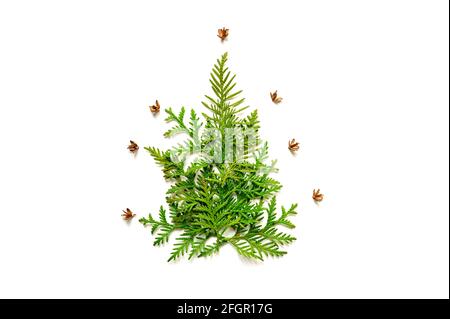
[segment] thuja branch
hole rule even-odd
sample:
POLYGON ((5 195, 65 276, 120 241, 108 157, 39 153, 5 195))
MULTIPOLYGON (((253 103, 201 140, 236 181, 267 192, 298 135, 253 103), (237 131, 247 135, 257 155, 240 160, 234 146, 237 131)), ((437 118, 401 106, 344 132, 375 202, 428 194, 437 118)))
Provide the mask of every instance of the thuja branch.
POLYGON ((269 161, 268 144, 260 140, 259 134, 260 124, 257 110, 253 110, 248 116, 243 115, 243 111, 249 108, 241 96, 242 91, 236 89, 235 75, 231 73, 226 65, 228 56, 225 52, 214 66, 210 75, 212 95, 206 95, 202 104, 205 108, 201 119, 193 109, 188 112, 184 107, 177 113, 171 108, 166 109, 167 116, 166 121, 174 125, 163 135, 168 137, 183 133, 186 137, 185 141, 167 150, 162 150, 152 147, 145 148, 161 167, 164 177, 173 183, 166 192, 166 202, 168 210, 161 206, 158 218, 149 217, 140 219, 141 223, 149 226, 155 237, 154 245, 158 246, 167 243, 175 230, 182 231, 176 239, 168 261, 172 261, 186 254, 189 258, 210 256, 218 252, 223 245, 230 244, 241 256, 261 260, 268 256, 278 257, 286 254, 282 247, 295 241, 295 237, 281 231, 279 227, 290 228, 295 227, 290 218, 296 214, 296 203, 286 210, 282 205, 281 210, 277 213, 276 194, 281 188, 281 184, 269 176, 277 170, 275 161, 269 161), (187 158, 196 158, 188 163, 187 158))

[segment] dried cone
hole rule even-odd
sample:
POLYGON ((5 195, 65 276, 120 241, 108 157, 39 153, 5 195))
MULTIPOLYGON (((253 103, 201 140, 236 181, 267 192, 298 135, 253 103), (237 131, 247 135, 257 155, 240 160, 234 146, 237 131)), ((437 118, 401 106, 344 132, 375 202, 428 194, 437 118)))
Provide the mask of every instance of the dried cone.
POLYGON ((299 150, 299 143, 294 140, 296 139, 291 139, 293 140, 290 140, 288 144, 288 148, 291 152, 295 152, 299 150))
POLYGON ((320 193, 320 189, 317 189, 317 192, 314 188, 312 197, 315 202, 319 202, 323 200, 324 195, 320 193))
POLYGON ((227 38, 229 33, 229 29, 226 29, 224 26, 222 29, 218 29, 218 34, 217 36, 223 41, 227 38))
POLYGON ((277 89, 276 91, 272 93, 270 91, 270 96, 273 103, 277 104, 281 102, 282 100, 282 98, 278 96, 277 89))
POLYGON ((158 113, 160 110, 160 105, 158 101, 159 100, 156 100, 155 105, 150 106, 150 111, 153 113, 158 113))
POLYGON ((127 147, 130 152, 132 153, 136 153, 139 149, 139 147, 134 141, 130 140, 130 143, 128 147, 127 147))
POLYGON ((123 210, 123 214, 121 215, 124 219, 125 220, 130 220, 136 215, 128 208, 125 210, 123 210))

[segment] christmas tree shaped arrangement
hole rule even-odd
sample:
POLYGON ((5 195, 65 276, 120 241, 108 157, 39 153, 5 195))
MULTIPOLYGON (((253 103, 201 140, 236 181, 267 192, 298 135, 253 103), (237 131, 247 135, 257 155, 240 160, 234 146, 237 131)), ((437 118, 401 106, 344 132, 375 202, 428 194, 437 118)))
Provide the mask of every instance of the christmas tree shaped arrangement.
POLYGON ((172 183, 167 192, 166 200, 168 209, 161 205, 158 217, 141 218, 139 222, 150 227, 155 237, 154 245, 158 246, 167 242, 172 233, 178 230, 174 246, 168 261, 174 260, 186 254, 189 258, 210 256, 219 251, 224 245, 231 245, 241 255, 247 258, 262 260, 268 256, 280 257, 287 253, 281 248, 294 241, 296 237, 280 231, 280 227, 295 228, 289 217, 296 214, 297 203, 277 213, 276 194, 281 188, 280 183, 269 176, 275 171, 276 161, 268 161, 268 144, 260 140, 258 132, 260 128, 257 109, 246 116, 241 114, 249 107, 243 104, 245 99, 240 97, 242 91, 235 89, 235 76, 227 69, 227 52, 217 61, 212 70, 210 80, 213 96, 205 96, 206 100, 202 103, 206 111, 201 114, 203 121, 194 109, 190 110, 189 118, 185 120, 186 110, 183 106, 178 114, 170 108, 166 109, 167 116, 166 121, 175 125, 163 135, 170 137, 183 133, 186 137, 185 142, 165 151, 152 147, 146 148, 161 167, 165 178, 172 183))

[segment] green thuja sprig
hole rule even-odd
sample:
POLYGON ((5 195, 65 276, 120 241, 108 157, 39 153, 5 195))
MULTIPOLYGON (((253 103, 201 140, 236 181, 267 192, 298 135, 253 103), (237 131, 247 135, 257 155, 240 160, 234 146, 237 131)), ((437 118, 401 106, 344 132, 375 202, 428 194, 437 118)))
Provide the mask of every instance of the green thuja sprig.
POLYGON ((154 245, 158 246, 167 243, 171 234, 175 231, 181 232, 176 239, 168 261, 172 261, 186 254, 189 258, 210 256, 219 251, 222 246, 229 244, 241 255, 247 258, 262 260, 268 256, 279 257, 287 253, 281 247, 293 242, 296 238, 279 230, 279 226, 292 229, 296 226, 288 219, 296 213, 297 203, 288 208, 281 207, 281 212, 277 214, 276 194, 281 188, 280 183, 268 175, 276 171, 275 160, 268 163, 268 144, 261 142, 258 134, 260 127, 257 110, 252 111, 247 117, 241 113, 249 107, 244 105, 245 99, 240 97, 242 91, 235 89, 235 76, 226 68, 227 52, 213 66, 210 78, 213 96, 206 95, 203 104, 207 111, 201 114, 205 120, 201 121, 194 109, 189 112, 188 119, 184 106, 177 115, 171 108, 166 109, 167 116, 166 121, 175 125, 163 135, 169 137, 179 134, 185 134, 188 139, 165 152, 153 147, 145 148, 161 167, 165 178, 173 182, 167 192, 166 200, 169 212, 161 205, 158 220, 151 216, 139 219, 141 223, 150 226, 155 238, 154 245), (229 137, 226 133, 228 129, 252 130, 254 142, 250 143, 245 137, 239 136, 229 137), (226 151, 227 142, 231 142, 234 151, 239 143, 242 147, 240 157, 234 156, 229 157, 226 151), (187 165, 187 154, 192 154, 201 149, 196 160, 187 165), (217 134, 208 134, 212 130, 217 134))

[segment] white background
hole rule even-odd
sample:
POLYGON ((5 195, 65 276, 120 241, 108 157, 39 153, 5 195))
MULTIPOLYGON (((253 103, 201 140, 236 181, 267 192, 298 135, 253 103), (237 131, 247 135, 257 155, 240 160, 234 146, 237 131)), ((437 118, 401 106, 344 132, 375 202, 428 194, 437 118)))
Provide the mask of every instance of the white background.
POLYGON ((13 1, 0 1, 0 297, 54 297, 193 298, 198 297, 277 298, 449 298, 449 145, 449 83, 448 1, 13 1), (225 247, 215 258, 166 263, 172 245, 152 247, 153 236, 134 219, 128 226, 120 217, 121 210, 128 207, 141 216, 158 210, 168 186, 150 156, 142 148, 136 159, 125 149, 130 138, 142 146, 154 145, 166 148, 174 141, 163 140, 164 115, 154 118, 147 107, 158 97, 163 108, 184 106, 200 109, 203 95, 210 93, 208 78, 213 62, 226 50, 230 54, 229 64, 250 105, 260 111, 263 135, 270 143, 272 157, 279 159, 278 179, 285 185, 279 195, 279 205, 298 201, 300 214, 293 219, 298 226, 292 233, 299 239, 289 247, 287 256, 257 264, 242 261, 231 247, 225 247), (295 137, 302 145, 297 157, 287 150, 287 139, 295 137), (312 188, 321 187, 326 198, 318 207, 311 199, 312 188), (221 43, 215 31, 225 25, 231 30, 228 41, 221 43), (268 92, 277 89, 284 100, 279 106, 271 103, 268 92))

